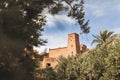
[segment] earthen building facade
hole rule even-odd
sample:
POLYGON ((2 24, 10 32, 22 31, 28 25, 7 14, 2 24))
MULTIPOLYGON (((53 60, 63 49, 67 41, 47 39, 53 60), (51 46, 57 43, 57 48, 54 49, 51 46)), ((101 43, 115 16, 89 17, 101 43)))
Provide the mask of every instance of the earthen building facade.
POLYGON ((79 39, 79 35, 76 33, 71 33, 73 34, 68 34, 68 42, 67 47, 57 48, 53 49, 49 49, 49 51, 48 56, 44 56, 41 66, 41 68, 46 68, 46 66, 49 66, 53 68, 55 67, 57 63, 57 59, 61 56, 66 58, 71 55, 74 55, 83 53, 87 48, 85 45, 81 44, 80 45, 79 39))

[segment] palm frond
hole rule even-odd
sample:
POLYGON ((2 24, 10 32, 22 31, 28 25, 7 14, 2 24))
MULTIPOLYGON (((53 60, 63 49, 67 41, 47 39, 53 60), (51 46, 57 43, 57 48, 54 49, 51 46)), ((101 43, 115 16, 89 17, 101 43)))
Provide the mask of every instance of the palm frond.
POLYGON ((108 42, 108 39, 112 38, 110 39, 114 38, 111 36, 115 36, 113 34, 113 32, 106 30, 102 30, 104 31, 100 31, 100 34, 95 36, 96 35, 91 35, 96 39, 93 40, 91 44, 96 43, 98 43, 100 45, 106 42, 107 40, 108 42))

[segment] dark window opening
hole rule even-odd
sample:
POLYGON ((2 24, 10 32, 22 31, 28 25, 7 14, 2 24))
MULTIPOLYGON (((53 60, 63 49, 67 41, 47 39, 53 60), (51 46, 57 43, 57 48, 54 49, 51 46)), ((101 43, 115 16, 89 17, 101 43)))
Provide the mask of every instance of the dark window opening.
POLYGON ((52 65, 50 63, 46 63, 48 64, 46 65, 50 67, 52 65))

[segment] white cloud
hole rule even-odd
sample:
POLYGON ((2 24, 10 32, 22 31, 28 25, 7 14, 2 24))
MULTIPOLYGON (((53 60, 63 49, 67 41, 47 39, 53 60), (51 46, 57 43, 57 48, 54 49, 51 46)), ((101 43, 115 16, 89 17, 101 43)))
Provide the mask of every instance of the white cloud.
POLYGON ((100 17, 104 15, 105 15, 104 10, 103 8, 98 5, 88 4, 85 5, 85 6, 87 10, 85 11, 89 10, 89 12, 98 17, 100 17))
POLYGON ((53 16, 49 14, 45 15, 47 16, 47 24, 45 25, 49 25, 47 26, 51 27, 55 25, 54 21, 55 23, 55 20, 53 16))
POLYGON ((116 11, 117 9, 120 13, 120 4, 116 6, 116 11))
POLYGON ((110 30, 117 34, 120 34, 120 27, 111 29, 110 30))
MULTIPOLYGON (((114 21, 109 22, 109 20, 107 22, 107 19, 110 19, 109 17, 113 16, 114 19, 114 16, 117 12, 119 15, 120 11, 120 0, 95 0, 97 1, 93 0, 88 0, 88 2, 86 1, 85 5, 86 15, 90 16, 92 20, 93 18, 96 19, 95 17, 102 17, 102 19, 100 20, 106 20, 104 24, 103 22, 97 19, 98 20, 96 20, 92 23, 92 21, 89 21, 91 22, 89 23, 94 25, 91 25, 92 27, 92 28, 96 28, 92 30, 95 30, 91 32, 94 33, 98 33, 98 32, 103 29, 109 29, 110 31, 114 31, 116 33, 120 33, 120 27, 111 29, 108 27, 105 26, 111 26, 115 25, 119 26, 116 21, 115 23, 114 21), (93 26, 97 26, 96 25, 100 27, 94 27, 93 26), (112 15, 109 15, 110 14, 112 15)), ((63 15, 57 15, 53 16, 47 13, 45 13, 47 16, 47 27, 55 27, 60 25, 56 25, 56 21, 59 21, 63 23, 67 28, 64 33, 64 31, 59 32, 53 31, 56 33, 49 33, 43 34, 46 40, 47 38, 48 40, 48 44, 47 42, 46 46, 43 46, 37 49, 37 51, 38 49, 40 53, 42 51, 46 48, 52 48, 63 47, 67 46, 67 36, 68 38, 67 34, 73 32, 79 32, 79 27, 72 27, 75 26, 70 24, 74 24, 74 20, 70 18, 65 15, 61 14, 63 15), (65 23, 69 24, 71 25, 66 25, 65 23)), ((94 47, 90 45, 90 43, 93 38, 90 37, 92 36, 88 36, 87 39, 83 38, 83 36, 81 36, 80 41, 81 43, 86 44, 89 48, 94 47)), ((117 21, 119 21, 118 19, 117 21)))
POLYGON ((91 13, 97 17, 101 17, 111 13, 115 11, 116 11, 120 12, 120 0, 108 0, 110 1, 106 0, 102 0, 98 1, 90 0, 92 1, 86 1, 85 5, 86 11, 89 11, 87 12, 91 13))
POLYGON ((43 50, 47 48, 49 51, 49 48, 55 48, 62 47, 66 47, 67 45, 67 37, 68 37, 66 33, 64 34, 59 33, 61 34, 56 33, 58 34, 48 35, 44 35, 48 40, 48 44, 47 42, 46 46, 43 46, 35 48, 36 49, 40 52, 45 51, 43 50))
MULTIPOLYGON (((47 49, 51 48, 66 47, 67 45, 67 41, 68 33, 74 32, 75 31, 71 31, 71 25, 70 27, 71 24, 75 24, 75 21, 69 17, 68 17, 65 15, 57 15, 53 16, 49 14, 46 14, 47 18, 47 22, 46 27, 55 27, 59 26, 55 23, 58 21, 59 23, 59 21, 63 23, 61 24, 66 24, 67 22, 68 25, 65 25, 67 29, 67 30, 59 32, 57 32, 53 31, 56 33, 48 33, 48 32, 44 34, 43 33, 44 37, 43 38, 48 40, 48 44, 47 42, 46 46, 43 46, 35 48, 36 49, 40 52, 44 51, 44 49, 46 49, 47 47, 47 49)), ((72 26, 73 29, 72 30, 76 29, 72 26)))
POLYGON ((60 21, 72 24, 74 23, 74 20, 69 17, 65 15, 54 15, 54 16, 50 14, 46 14, 47 18, 47 25, 46 23, 47 27, 55 27, 56 23, 54 22, 59 21, 60 21))

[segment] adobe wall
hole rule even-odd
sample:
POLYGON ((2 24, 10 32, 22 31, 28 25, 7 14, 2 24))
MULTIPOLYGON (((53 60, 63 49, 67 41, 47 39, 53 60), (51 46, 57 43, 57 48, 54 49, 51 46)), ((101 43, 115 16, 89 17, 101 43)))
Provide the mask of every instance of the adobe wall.
POLYGON ((73 34, 68 34, 68 43, 67 47, 60 48, 50 49, 49 52, 49 57, 52 57, 57 59, 58 58, 61 56, 68 58, 67 57, 67 56, 72 54, 73 55, 81 53, 80 52, 80 48, 79 44, 80 46, 79 39, 79 35, 75 33, 71 33, 73 34))
POLYGON ((50 49, 49 52, 49 57, 52 57, 57 59, 61 56, 67 57, 68 56, 67 51, 67 47, 65 47, 63 48, 50 49))
POLYGON ((68 34, 68 54, 73 54, 74 55, 79 54, 80 50, 79 48, 80 48, 79 35, 75 33, 71 33, 73 34, 68 34))
POLYGON ((44 57, 44 58, 42 62, 41 68, 46 68, 47 64, 51 64, 49 65, 47 66, 51 66, 53 69, 55 67, 57 62, 56 59, 57 58, 48 57, 44 57))
POLYGON ((80 52, 82 53, 86 51, 87 47, 86 45, 82 44, 80 46, 80 52))
POLYGON ((48 57, 44 57, 42 64, 42 68, 46 68, 46 65, 49 64, 50 64, 50 67, 54 68, 55 67, 57 63, 57 59, 61 56, 65 57, 66 58, 70 55, 75 55, 81 53, 85 51, 87 47, 84 45, 80 45, 79 39, 79 35, 75 33, 71 33, 73 34, 68 34, 68 43, 67 47, 57 48, 53 49, 49 49, 49 56, 48 57))

